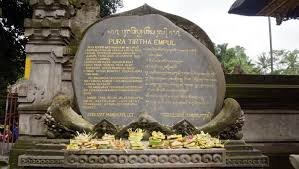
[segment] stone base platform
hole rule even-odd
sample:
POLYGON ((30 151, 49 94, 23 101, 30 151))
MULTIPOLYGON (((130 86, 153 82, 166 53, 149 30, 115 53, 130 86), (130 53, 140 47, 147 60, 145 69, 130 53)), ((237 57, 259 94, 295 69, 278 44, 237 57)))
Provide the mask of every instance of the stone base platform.
POLYGON ((225 167, 225 149, 209 149, 205 150, 185 149, 158 149, 154 150, 150 149, 145 150, 127 150, 123 151, 111 150, 102 150, 80 151, 67 151, 65 154, 65 167, 74 168, 100 168, 120 168, 179 168, 210 167, 225 167))
POLYGON ((20 139, 13 149, 10 155, 10 166, 14 169, 26 169, 59 168, 70 168, 74 169, 87 168, 165 168, 208 168, 212 169, 227 168, 241 169, 250 168, 265 168, 270 165, 268 158, 260 153, 260 151, 254 149, 243 141, 229 141, 226 143, 224 148, 206 149, 157 149, 135 150, 65 150, 68 140, 53 140, 38 138, 40 139, 30 139, 20 139))

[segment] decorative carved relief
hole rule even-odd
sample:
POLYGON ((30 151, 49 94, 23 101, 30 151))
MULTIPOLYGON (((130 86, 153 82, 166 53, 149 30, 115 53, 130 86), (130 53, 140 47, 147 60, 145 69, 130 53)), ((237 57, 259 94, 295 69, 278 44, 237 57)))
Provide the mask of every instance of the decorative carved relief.
POLYGON ((166 152, 162 150, 155 150, 139 151, 139 153, 135 153, 135 151, 130 151, 127 153, 120 152, 116 153, 112 150, 110 153, 101 151, 90 151, 84 152, 74 151, 70 151, 65 154, 65 163, 68 167, 80 165, 87 167, 93 167, 97 165, 101 165, 105 168, 114 167, 118 168, 122 166, 130 167, 131 166, 142 165, 143 167, 147 167, 158 168, 159 166, 166 165, 173 168, 177 168, 182 167, 179 165, 184 165, 184 167, 216 167, 225 167, 225 155, 224 150, 218 149, 220 150, 211 150, 205 151, 197 150, 199 151, 189 150, 174 150, 166 152))
POLYGON ((40 6, 53 6, 51 7, 56 6, 66 6, 70 5, 69 2, 69 0, 30 0, 30 5, 35 6, 33 7, 40 6))
POLYGON ((35 18, 42 19, 48 17, 52 17, 56 19, 62 18, 66 16, 66 11, 64 10, 58 9, 60 10, 51 11, 47 11, 39 9, 36 9, 34 12, 34 14, 35 18))
POLYGON ((238 120, 232 125, 223 129, 219 134, 219 137, 222 139, 230 139, 239 140, 243 138, 242 128, 243 128, 245 121, 245 116, 243 110, 238 120))
POLYGON ((44 121, 44 123, 47 127, 47 131, 46 134, 48 138, 56 139, 61 138, 72 138, 76 135, 76 131, 73 130, 66 127, 58 122, 52 117, 50 112, 47 112, 40 120, 44 121))
POLYGON ((102 120, 101 122, 97 124, 94 128, 94 132, 95 130, 99 139, 100 138, 106 133, 107 134, 111 134, 115 135, 117 133, 117 129, 116 128, 113 124, 106 120, 102 120))
POLYGON ((121 129, 122 130, 117 133, 117 137, 122 138, 128 138, 128 134, 127 130, 130 128, 135 129, 139 128, 144 130, 145 132, 145 134, 144 139, 147 140, 152 132, 155 131, 160 131, 163 133, 168 135, 173 134, 173 131, 169 128, 160 124, 148 114, 146 113, 142 113, 139 117, 139 118, 135 120, 135 121, 121 129))
POLYGON ((196 128, 189 122, 186 120, 184 120, 180 122, 172 127, 172 129, 176 132, 174 133, 179 133, 185 135, 192 135, 196 133, 196 128))
POLYGON ((31 81, 29 80, 22 80, 13 85, 11 90, 17 93, 18 93, 18 101, 19 103, 30 104, 35 104, 43 102, 45 98, 45 88, 42 87, 37 85, 31 81))
POLYGON ((18 158, 18 166, 30 166, 47 167, 62 167, 64 163, 64 156, 44 156, 26 155, 20 155, 18 158))
POLYGON ((227 166, 233 166, 237 167, 235 166, 241 167, 239 166, 248 167, 254 167, 261 166, 265 167, 269 166, 269 162, 267 158, 268 157, 263 157, 265 158, 250 158, 252 159, 248 158, 244 159, 239 158, 235 159, 227 159, 226 162, 227 166))

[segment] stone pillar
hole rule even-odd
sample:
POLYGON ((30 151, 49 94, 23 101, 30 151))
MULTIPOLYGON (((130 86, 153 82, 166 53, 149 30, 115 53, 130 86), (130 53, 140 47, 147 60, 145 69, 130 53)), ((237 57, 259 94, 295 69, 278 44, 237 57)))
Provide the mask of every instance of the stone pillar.
POLYGON ((46 129, 43 123, 40 119, 41 115, 45 113, 54 96, 58 93, 63 93, 73 97, 73 90, 71 82, 71 73, 72 61, 84 30, 98 19, 99 9, 96 0, 30 0, 33 10, 33 17, 25 20, 25 35, 29 40, 26 46, 27 57, 31 58, 31 68, 30 79, 21 81, 14 85, 14 90, 18 93, 19 99, 19 123, 20 135, 35 136, 44 136, 46 129))

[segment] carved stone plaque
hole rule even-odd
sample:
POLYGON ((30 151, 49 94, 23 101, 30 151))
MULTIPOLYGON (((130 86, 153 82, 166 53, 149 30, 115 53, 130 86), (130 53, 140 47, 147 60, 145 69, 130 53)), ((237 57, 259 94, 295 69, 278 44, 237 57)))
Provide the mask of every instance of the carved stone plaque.
POLYGON ((225 88, 225 82, 223 73, 220 65, 216 58, 209 50, 190 34, 180 28, 164 17, 159 15, 145 15, 143 16, 122 16, 110 18, 97 23, 88 29, 80 44, 73 67, 73 83, 78 106, 83 117, 95 124, 105 119, 114 124, 114 125, 123 126, 127 125, 134 120, 142 113, 146 113, 163 125, 172 126, 185 119, 196 126, 200 126, 208 122, 220 110, 224 98, 225 88))

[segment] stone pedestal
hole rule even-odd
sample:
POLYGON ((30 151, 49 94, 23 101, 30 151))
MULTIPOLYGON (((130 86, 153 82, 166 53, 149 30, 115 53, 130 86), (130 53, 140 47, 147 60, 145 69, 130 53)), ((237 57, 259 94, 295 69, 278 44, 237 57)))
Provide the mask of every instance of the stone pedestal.
POLYGON ((70 168, 74 169, 81 168, 211 168, 215 169, 220 168, 243 168, 266 168, 269 163, 268 158, 259 151, 254 149, 243 141, 230 141, 226 143, 224 148, 206 149, 157 149, 135 150, 87 150, 77 151, 65 150, 68 140, 50 139, 38 138, 32 139, 26 138, 22 138, 17 142, 10 158, 10 164, 14 169, 25 168, 42 168, 46 167, 57 168, 70 168))
POLYGON ((210 167, 212 168, 225 167, 226 158, 225 153, 225 149, 208 149, 204 150, 188 149, 174 149, 170 150, 166 149, 159 149, 155 150, 149 149, 144 150, 102 150, 78 151, 65 151, 65 167, 70 168, 187 168, 205 168, 210 167))

